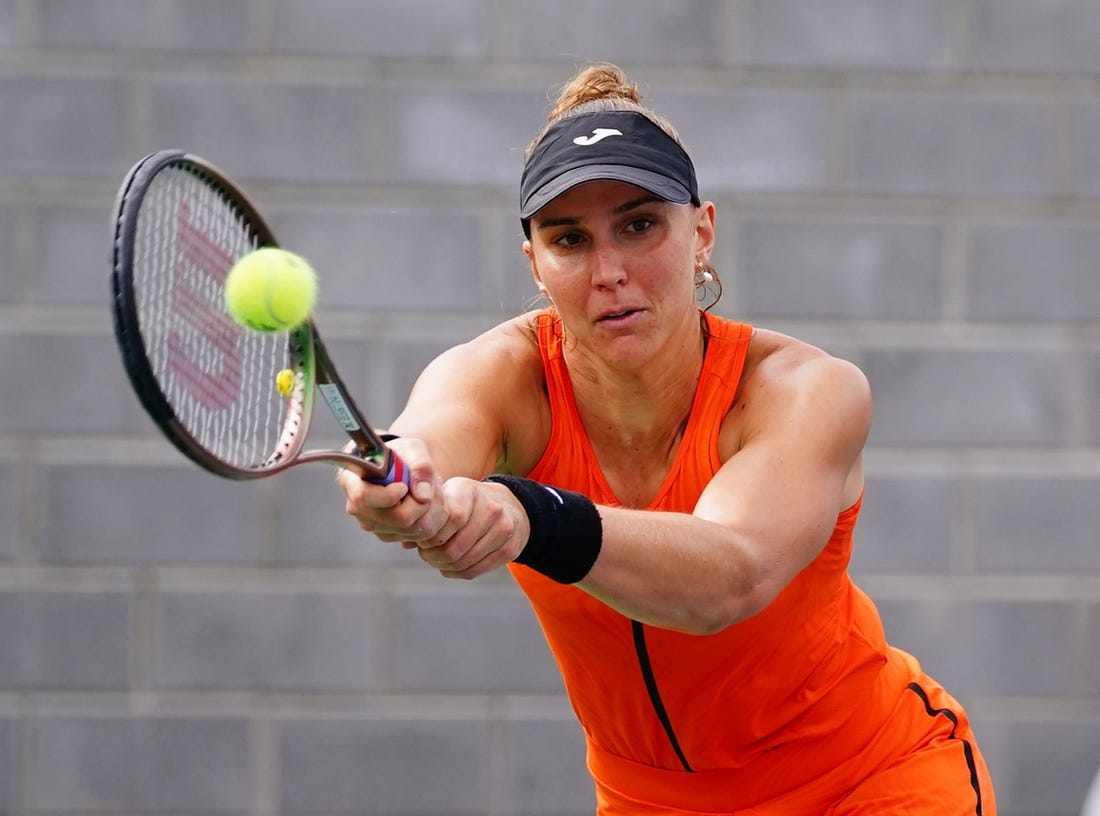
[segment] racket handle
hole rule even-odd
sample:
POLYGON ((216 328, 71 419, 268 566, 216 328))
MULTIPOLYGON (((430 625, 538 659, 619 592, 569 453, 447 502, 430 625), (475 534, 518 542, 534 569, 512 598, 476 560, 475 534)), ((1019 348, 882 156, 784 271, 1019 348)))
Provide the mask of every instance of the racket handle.
POLYGON ((365 480, 374 484, 385 485, 397 482, 402 482, 408 487, 410 483, 410 473, 409 469, 398 455, 387 448, 387 455, 388 467, 386 475, 380 478, 369 478, 365 480))

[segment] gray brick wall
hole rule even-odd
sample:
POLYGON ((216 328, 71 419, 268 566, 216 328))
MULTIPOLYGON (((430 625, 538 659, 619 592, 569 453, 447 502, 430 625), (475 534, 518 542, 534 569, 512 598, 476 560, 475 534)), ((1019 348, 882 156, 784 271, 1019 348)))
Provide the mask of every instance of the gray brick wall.
MULTIPOLYGON (((161 440, 131 394, 116 358, 107 307, 107 227, 113 195, 125 170, 149 150, 178 146, 211 158, 246 185, 285 242, 309 256, 323 273, 320 319, 343 371, 369 414, 386 423, 422 366, 440 350, 515 312, 535 293, 522 259, 514 209, 521 150, 542 122, 548 93, 585 59, 619 60, 692 146, 705 196, 719 203, 717 266, 728 286, 720 311, 804 337, 863 366, 877 395, 868 463, 868 492, 852 570, 881 607, 890 639, 911 650, 968 706, 1009 816, 1075 815, 1100 759, 1100 482, 1100 7, 1092 0, 648 0, 550 3, 456 0, 0 0, 0 425, 0 814, 372 814, 565 816, 593 811, 580 736, 535 623, 506 575, 452 586, 357 530, 322 467, 255 484, 226 484, 198 471, 161 440)), ((336 424, 320 417, 321 442, 339 440, 336 424)))

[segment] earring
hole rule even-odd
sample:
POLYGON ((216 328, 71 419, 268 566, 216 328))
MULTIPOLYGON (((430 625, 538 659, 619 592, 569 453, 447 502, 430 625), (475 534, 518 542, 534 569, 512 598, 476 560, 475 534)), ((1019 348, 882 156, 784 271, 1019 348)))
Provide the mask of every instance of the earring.
POLYGON ((696 264, 695 272, 696 282, 697 285, 703 285, 714 281, 714 277, 707 264, 701 261, 696 264))

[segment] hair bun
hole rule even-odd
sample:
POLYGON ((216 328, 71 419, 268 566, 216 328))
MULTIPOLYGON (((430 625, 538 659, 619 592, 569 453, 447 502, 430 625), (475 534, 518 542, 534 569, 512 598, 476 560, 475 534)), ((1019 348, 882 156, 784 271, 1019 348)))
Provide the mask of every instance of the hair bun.
POLYGON ((643 97, 635 83, 630 80, 622 69, 610 63, 599 63, 590 65, 581 70, 567 83, 563 86, 547 120, 552 121, 571 109, 590 101, 598 99, 625 99, 639 104, 643 97))

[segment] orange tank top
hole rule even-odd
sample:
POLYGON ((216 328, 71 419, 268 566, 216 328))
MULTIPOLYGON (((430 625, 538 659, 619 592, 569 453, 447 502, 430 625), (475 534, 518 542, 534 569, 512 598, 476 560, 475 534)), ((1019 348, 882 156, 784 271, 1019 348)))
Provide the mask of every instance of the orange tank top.
MULTIPOLYGON (((575 587, 558 584, 525 567, 511 564, 513 575, 530 600, 561 671, 568 695, 588 741, 589 767, 597 783, 646 801, 658 790, 660 800, 688 803, 702 811, 722 812, 763 802, 820 776, 866 746, 920 667, 912 658, 887 646, 876 607, 850 580, 847 569, 860 502, 840 514, 831 537, 821 553, 760 613, 713 635, 696 636, 638 624, 575 587)), ((671 470, 649 509, 691 513, 705 486, 720 467, 718 432, 737 392, 752 331, 751 326, 705 315, 710 336, 690 417, 671 470)), ((558 332, 545 314, 537 323, 552 419, 549 445, 528 478, 586 494, 598 504, 619 507, 593 453, 576 408, 558 332)))

